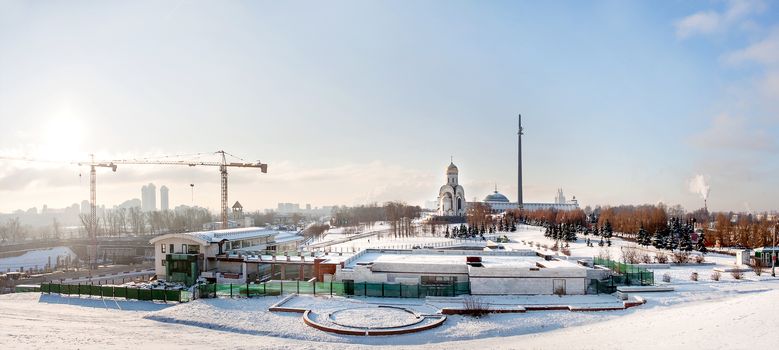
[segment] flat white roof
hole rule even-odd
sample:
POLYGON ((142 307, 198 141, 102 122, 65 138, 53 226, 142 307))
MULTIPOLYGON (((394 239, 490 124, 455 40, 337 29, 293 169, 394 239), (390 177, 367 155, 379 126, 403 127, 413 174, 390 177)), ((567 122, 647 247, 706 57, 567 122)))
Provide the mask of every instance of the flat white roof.
POLYGON ((554 261, 548 261, 541 257, 535 256, 509 255, 483 255, 478 251, 474 251, 473 254, 464 255, 427 253, 378 252, 367 252, 349 262, 348 267, 353 267, 357 265, 366 265, 372 263, 415 264, 440 265, 465 265, 467 256, 481 257, 483 267, 488 268, 492 267, 509 268, 513 267, 520 268, 536 268, 539 264, 544 268, 570 268, 574 267, 581 268, 585 268, 573 262, 552 260, 554 261))
POLYGON ((201 231, 194 232, 174 233, 167 234, 155 237, 150 240, 151 244, 159 240, 174 237, 185 237, 200 241, 205 244, 210 243, 217 243, 223 240, 231 241, 271 236, 275 236, 281 233, 293 235, 297 232, 291 231, 281 231, 264 228, 254 227, 248 227, 244 228, 237 228, 201 231))

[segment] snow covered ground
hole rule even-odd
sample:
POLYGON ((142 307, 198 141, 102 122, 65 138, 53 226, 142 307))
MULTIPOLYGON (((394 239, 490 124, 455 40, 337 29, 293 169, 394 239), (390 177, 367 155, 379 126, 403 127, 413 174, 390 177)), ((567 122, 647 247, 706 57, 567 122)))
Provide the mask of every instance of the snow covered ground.
MULTIPOLYGON (((717 265, 681 266, 656 270, 657 279, 667 272, 676 291, 657 293, 630 293, 647 299, 646 305, 621 311, 596 312, 543 311, 520 314, 492 314, 478 319, 465 316, 450 316, 441 327, 415 334, 380 337, 343 336, 319 331, 303 324, 300 314, 267 312, 267 308, 282 298, 276 297, 245 299, 202 299, 183 304, 161 304, 137 301, 91 299, 29 293, 0 296, 0 349, 43 347, 70 348, 184 348, 339 349, 383 348, 391 346, 416 349, 511 349, 515 348, 552 349, 722 349, 773 348, 779 340, 779 279, 747 273, 744 280, 736 281, 726 272, 718 282, 708 278, 713 267, 732 265, 733 257, 716 255, 705 258, 717 265), (699 271, 700 281, 690 281, 689 274, 699 271)), ((399 305, 425 314, 455 304, 456 300, 441 298, 420 299, 354 298, 301 296, 292 299, 285 307, 315 308, 321 312, 363 307, 377 303, 399 305)), ((613 296, 597 295, 590 298, 545 296, 541 297, 514 296, 492 297, 485 300, 493 304, 546 304, 556 302, 612 304, 613 296)), ((529 248, 521 240, 551 244, 538 229, 524 227, 508 236, 515 242, 507 244, 508 248, 529 248)), ((600 247, 587 247, 581 242, 570 244, 574 256, 591 257, 598 254, 600 247)), ((609 250, 613 259, 619 260, 620 247, 630 244, 614 238, 609 250)))
POLYGON ((0 272, 4 272, 9 270, 16 271, 21 268, 27 269, 34 268, 43 268, 50 263, 54 266, 57 262, 57 256, 64 260, 68 255, 74 260, 77 256, 69 247, 55 247, 53 248, 42 249, 26 252, 19 256, 14 257, 0 258, 0 272))

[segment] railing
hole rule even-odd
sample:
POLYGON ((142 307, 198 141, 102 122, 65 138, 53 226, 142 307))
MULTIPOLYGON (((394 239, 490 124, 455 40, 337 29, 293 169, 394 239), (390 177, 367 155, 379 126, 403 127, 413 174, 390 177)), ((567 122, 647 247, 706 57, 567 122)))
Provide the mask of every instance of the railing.
POLYGON ((169 301, 184 302, 190 299, 189 293, 181 290, 145 289, 122 286, 91 285, 85 284, 73 285, 46 283, 40 285, 40 289, 41 293, 51 294, 53 293, 62 295, 95 296, 111 298, 120 298, 151 301, 169 301))
POLYGON ((411 298, 423 298, 427 296, 454 296, 470 294, 470 282, 460 282, 451 284, 439 285, 406 284, 390 283, 316 282, 298 281, 272 281, 255 284, 212 284, 197 286, 197 298, 228 298, 262 296, 288 294, 294 293, 299 294, 324 295, 380 297, 411 298))
POLYGON ((651 271, 635 265, 617 262, 612 260, 595 257, 593 260, 593 265, 600 265, 608 268, 619 274, 610 277, 610 285, 654 285, 654 273, 651 271))

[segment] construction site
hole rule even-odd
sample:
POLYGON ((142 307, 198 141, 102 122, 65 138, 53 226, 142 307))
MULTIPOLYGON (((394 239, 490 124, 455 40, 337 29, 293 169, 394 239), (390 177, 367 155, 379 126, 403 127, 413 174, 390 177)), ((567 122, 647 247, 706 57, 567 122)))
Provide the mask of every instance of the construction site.
MULTIPOLYGON (((219 212, 214 221, 206 209, 202 209, 206 214, 204 226, 226 229, 235 225, 233 219, 242 214, 239 202, 230 207, 228 200, 228 168, 252 168, 267 174, 268 165, 259 161, 250 162, 221 150, 216 152, 187 155, 164 156, 133 159, 98 159, 92 154, 85 160, 59 161, 21 157, 0 157, 0 162, 54 164, 89 169, 89 211, 80 215, 81 226, 68 236, 60 235, 34 239, 7 241, 3 239, 0 245, 0 293, 10 291, 14 285, 55 280, 69 280, 90 283, 113 283, 118 281, 145 280, 153 276, 154 249, 149 239, 162 234, 176 233, 169 228, 164 230, 146 227, 148 223, 144 220, 129 221, 131 226, 145 226, 128 228, 126 233, 110 233, 102 228, 107 219, 98 213, 98 176, 100 169, 111 170, 103 175, 116 172, 123 166, 190 167, 211 167, 218 168, 220 186, 219 190, 220 202, 219 212)), ((181 232, 203 229, 196 224, 180 228, 181 232)))

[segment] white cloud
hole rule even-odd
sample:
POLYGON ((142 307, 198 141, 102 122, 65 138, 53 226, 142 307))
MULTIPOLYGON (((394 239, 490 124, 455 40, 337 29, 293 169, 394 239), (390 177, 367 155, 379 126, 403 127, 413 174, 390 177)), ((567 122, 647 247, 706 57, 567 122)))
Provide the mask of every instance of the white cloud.
POLYGON ((736 117, 726 114, 721 114, 714 118, 710 127, 702 132, 693 137, 693 142, 700 147, 706 149, 761 151, 771 151, 776 150, 776 142, 768 133, 745 117, 736 117))
POLYGON ((710 34, 717 32, 723 31, 736 24, 744 25, 750 23, 747 17, 753 14, 762 12, 766 7, 762 0, 730 0, 723 12, 719 12, 711 10, 703 11, 698 12, 678 20, 675 24, 677 38, 684 39, 697 35, 710 34))
POLYGON ((677 37, 684 39, 697 34, 706 34, 714 32, 721 26, 722 20, 721 15, 713 11, 707 11, 705 12, 699 12, 681 19, 676 23, 677 37))
POLYGON ((732 64, 738 64, 752 62, 771 67, 779 65, 779 29, 775 29, 772 33, 762 40, 759 41, 740 50, 735 51, 728 54, 724 57, 725 62, 732 64))

